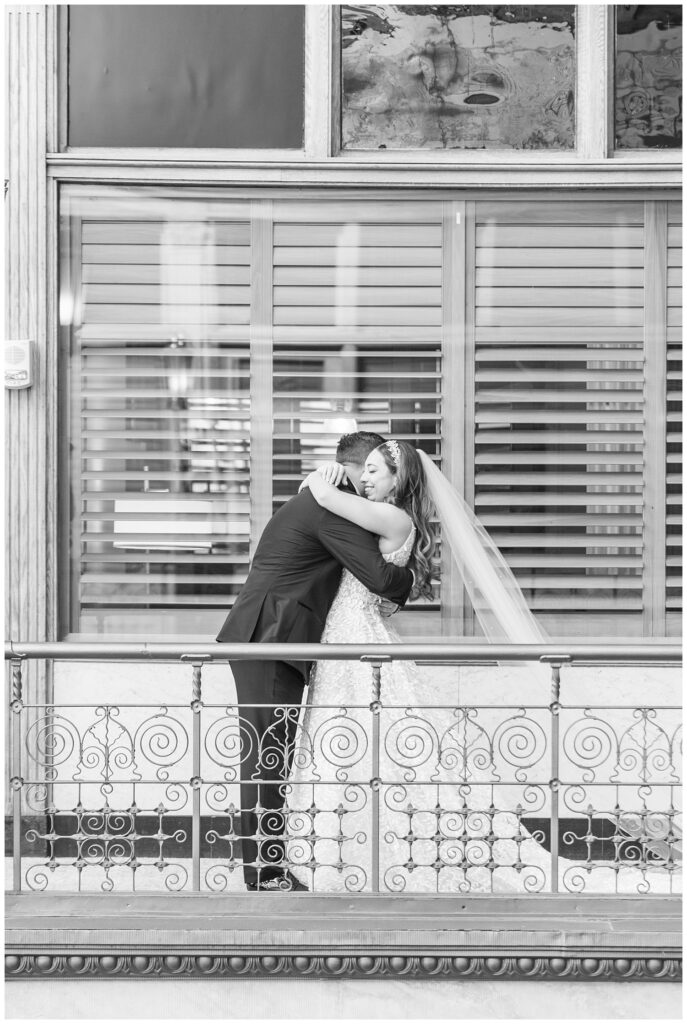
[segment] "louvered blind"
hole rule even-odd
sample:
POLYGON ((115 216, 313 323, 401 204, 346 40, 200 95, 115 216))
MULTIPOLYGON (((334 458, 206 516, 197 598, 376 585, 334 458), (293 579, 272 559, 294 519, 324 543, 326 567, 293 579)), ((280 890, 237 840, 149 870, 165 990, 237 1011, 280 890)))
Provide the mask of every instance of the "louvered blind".
POLYGON ((475 375, 474 494, 476 510, 509 561, 529 602, 552 632, 604 633, 604 616, 642 612, 643 239, 642 203, 546 203, 477 203, 475 237, 475 375))
POLYGON ((678 202, 668 204, 667 304, 667 427, 666 530, 666 590, 667 634, 680 636, 681 628, 682 593, 681 586, 682 558, 682 378, 681 349, 682 321, 682 286, 681 210, 678 202))
POLYGON ((209 612, 225 608, 244 580, 248 564, 250 403, 249 390, 250 227, 245 208, 215 213, 202 204, 140 203, 141 214, 132 213, 133 205, 102 202, 83 203, 69 218, 69 257, 63 282, 63 300, 71 309, 69 388, 72 414, 69 428, 72 469, 71 595, 73 628, 83 633, 207 634, 209 612))
MULTIPOLYGON (((660 561, 663 535, 655 532, 649 559, 643 531, 646 504, 645 285, 654 311, 661 308, 664 281, 646 261, 646 233, 643 202, 574 200, 469 202, 270 199, 238 201, 128 194, 115 189, 101 196, 66 195, 61 267, 63 496, 64 608, 70 611, 65 633, 162 636, 213 636, 245 579, 251 550, 265 521, 319 461, 333 457, 338 436, 360 428, 411 441, 447 467, 506 556, 534 610, 553 635, 641 634, 650 560, 660 561)), ((667 295, 666 603, 668 633, 679 630, 680 488, 680 233, 678 204, 668 204, 667 295)), ((460 632, 459 602, 450 573, 445 579, 442 615, 414 617, 407 633, 460 632)), ((654 348, 652 394, 661 394, 661 371, 654 348)), ((653 336, 662 345, 662 316, 651 314, 653 336)), ((662 503, 663 478, 653 472, 653 488, 662 503)))
POLYGON ((273 499, 275 508, 296 491, 302 479, 320 460, 333 458, 339 435, 356 430, 372 430, 384 436, 408 440, 436 457, 440 454, 442 404, 442 239, 441 204, 431 203, 280 204, 274 211, 274 395, 273 499))

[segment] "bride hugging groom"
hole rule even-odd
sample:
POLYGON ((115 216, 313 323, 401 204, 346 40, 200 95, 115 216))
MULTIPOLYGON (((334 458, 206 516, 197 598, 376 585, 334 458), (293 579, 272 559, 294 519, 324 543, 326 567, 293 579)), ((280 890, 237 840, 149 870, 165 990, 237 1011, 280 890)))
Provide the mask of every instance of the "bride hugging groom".
MULTIPOLYGON (((436 509, 442 531, 442 544, 452 552, 487 638, 536 643, 544 639, 498 550, 452 486, 425 453, 405 441, 383 440, 379 435, 363 431, 341 437, 334 462, 326 464, 308 476, 301 490, 275 513, 262 534, 245 584, 216 639, 220 642, 305 643, 391 643, 399 640, 387 617, 411 596, 430 596, 436 543, 431 518, 436 509)), ((231 664, 243 720, 251 732, 241 764, 241 829, 244 878, 248 889, 258 891, 306 890, 314 874, 297 855, 305 849, 313 866, 314 835, 335 845, 340 863, 326 869, 317 889, 369 888, 369 848, 361 864, 344 878, 341 860, 342 827, 320 829, 306 808, 315 803, 307 756, 292 764, 304 685, 309 682, 308 706, 300 730, 311 737, 333 707, 367 706, 371 698, 370 666, 354 661, 320 661, 313 666, 300 661, 234 660, 231 664), (310 777, 310 797, 289 799, 289 810, 299 805, 309 825, 304 843, 293 837, 285 851, 285 837, 294 836, 286 820, 285 792, 304 793, 310 777)), ((393 662, 382 671, 382 701, 410 706, 433 702, 428 686, 412 663, 393 662)), ((369 808, 356 839, 371 840, 369 808)), ((339 802, 342 787, 329 790, 339 802)), ((330 763, 331 782, 339 778, 330 763)), ((317 791, 326 794, 326 778, 317 791)), ((353 829, 359 815, 350 814, 353 829)))

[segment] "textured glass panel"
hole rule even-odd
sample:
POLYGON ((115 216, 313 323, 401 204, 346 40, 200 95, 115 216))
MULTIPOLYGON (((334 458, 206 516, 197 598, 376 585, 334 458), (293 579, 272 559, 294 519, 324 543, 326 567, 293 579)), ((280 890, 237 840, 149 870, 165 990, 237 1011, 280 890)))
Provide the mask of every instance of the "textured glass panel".
POLYGON ((678 5, 616 5, 615 113, 616 149, 673 148, 682 146, 682 8, 678 5))
POLYGON ((69 6, 69 146, 77 147, 302 148, 303 140, 304 45, 304 8, 300 5, 221 5, 137 5, 69 6))
POLYGON ((565 150, 574 148, 575 43, 574 36, 574 5, 516 6, 371 5, 341 7, 342 68, 342 148, 352 150, 391 149, 531 149, 565 150))

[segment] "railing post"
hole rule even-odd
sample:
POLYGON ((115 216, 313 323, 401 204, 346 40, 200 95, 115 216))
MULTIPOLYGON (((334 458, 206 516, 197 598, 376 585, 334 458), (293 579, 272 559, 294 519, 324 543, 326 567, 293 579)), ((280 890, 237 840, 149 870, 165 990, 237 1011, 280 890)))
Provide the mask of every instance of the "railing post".
POLYGON ((12 772, 11 785, 13 793, 13 886, 15 891, 21 891, 21 820, 23 780, 21 776, 21 715, 23 708, 22 664, 20 658, 13 658, 11 662, 12 690, 10 707, 13 715, 12 724, 12 772))
POLYGON ((372 891, 376 893, 380 891, 379 847, 380 829, 380 792, 382 781, 380 774, 380 734, 382 705, 381 696, 381 665, 391 661, 391 656, 362 656, 360 661, 370 663, 372 667, 372 700, 370 704, 370 710, 372 718, 372 772, 370 782, 372 810, 372 829, 371 874, 372 891))
POLYGON ((212 659, 207 655, 182 655, 182 661, 191 661, 193 666, 191 710, 193 714, 192 731, 192 777, 190 782, 192 791, 192 891, 200 891, 201 866, 200 861, 201 839, 201 803, 202 799, 201 750, 202 741, 201 730, 202 690, 202 664, 212 659))
POLYGON ((560 768, 560 675, 561 664, 571 662, 570 656, 564 655, 544 655, 539 661, 551 665, 551 701, 549 708, 551 715, 551 773, 550 784, 551 813, 550 836, 551 858, 551 893, 557 893, 559 888, 559 810, 560 768))

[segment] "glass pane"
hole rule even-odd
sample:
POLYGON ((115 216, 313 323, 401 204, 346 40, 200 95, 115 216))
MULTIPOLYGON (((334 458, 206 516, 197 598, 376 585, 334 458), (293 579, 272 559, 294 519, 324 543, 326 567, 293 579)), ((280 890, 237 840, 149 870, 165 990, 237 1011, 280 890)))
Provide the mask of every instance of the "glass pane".
POLYGON ((167 201, 124 202, 102 200, 89 202, 72 201, 64 220, 65 230, 60 309, 65 338, 64 378, 71 415, 65 425, 72 494, 69 512, 70 585, 71 630, 87 634, 207 635, 220 625, 248 570, 250 487, 249 308, 250 226, 243 209, 167 201))
MULTIPOLYGON (((153 189, 113 189, 89 199, 71 192, 65 200, 60 303, 63 343, 61 352, 62 601, 71 633, 163 637, 214 636, 248 573, 249 541, 318 461, 332 458, 339 436, 360 429, 411 441, 440 463, 452 442, 466 452, 465 495, 512 568, 529 604, 552 636, 641 635, 649 594, 665 589, 669 633, 680 627, 679 381, 681 227, 678 207, 671 204, 664 261, 667 265, 667 487, 657 500, 665 509, 667 588, 649 585, 656 567, 645 549, 646 465, 644 427, 651 410, 645 384, 645 279, 660 269, 645 265, 651 211, 640 201, 558 200, 534 203, 495 196, 475 205, 474 246, 437 200, 283 199, 240 201, 155 197, 153 189), (467 274, 469 308, 456 300, 467 274), (456 258, 459 240, 472 272, 456 258)), ((428 603, 416 602, 393 622, 405 636, 461 635, 472 628, 448 573, 428 603)))
POLYGON ((680 5, 616 5, 615 119, 616 149, 673 148, 682 146, 682 9, 680 5))
POLYGON ((304 45, 304 8, 300 5, 216 5, 102 5, 69 6, 69 145, 75 147, 302 148, 303 140, 304 45))
POLYGON ((479 5, 451 6, 431 5, 343 6, 341 10, 342 80, 342 148, 352 150, 395 149, 529 149, 565 150, 574 148, 575 45, 574 5, 494 6, 479 5))
MULTIPOLYGON (((442 278, 442 204, 404 202, 381 211, 376 203, 357 203, 348 211, 345 204, 281 204, 274 213, 274 328, 273 401, 274 417, 273 472, 275 509, 296 492, 303 477, 321 461, 333 459, 340 435, 360 430, 414 443, 441 463, 442 415, 442 345, 441 326, 442 278)), ((440 633, 440 588, 437 582, 432 603, 420 599, 393 620, 404 634, 427 635, 440 633)))
POLYGON ((644 383, 644 212, 642 202, 499 202, 494 199, 476 203, 475 308, 474 509, 509 563, 528 602, 551 636, 642 634, 643 580, 652 571, 644 555, 644 501, 645 469, 643 425, 648 415, 644 383))

